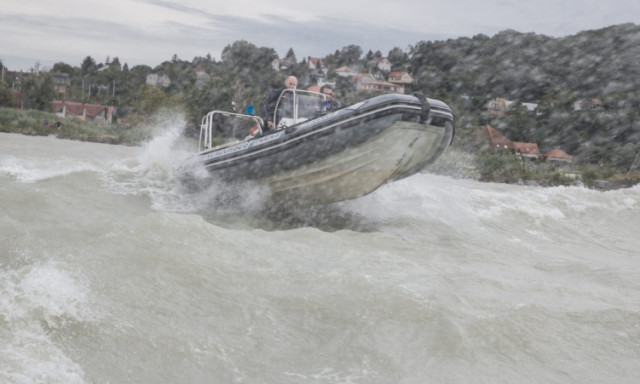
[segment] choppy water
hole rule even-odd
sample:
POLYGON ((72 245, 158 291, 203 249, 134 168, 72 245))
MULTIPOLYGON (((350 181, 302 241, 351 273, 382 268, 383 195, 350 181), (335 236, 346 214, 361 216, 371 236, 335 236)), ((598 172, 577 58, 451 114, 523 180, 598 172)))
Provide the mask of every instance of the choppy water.
POLYGON ((363 198, 326 207, 283 212, 263 212, 260 207, 268 197, 261 189, 246 186, 232 193, 215 185, 200 193, 187 192, 177 183, 171 168, 186 156, 175 131, 167 130, 142 149, 0 133, 0 383, 640 383, 640 188, 601 192, 576 187, 540 188, 494 184, 423 174, 386 186, 363 198))

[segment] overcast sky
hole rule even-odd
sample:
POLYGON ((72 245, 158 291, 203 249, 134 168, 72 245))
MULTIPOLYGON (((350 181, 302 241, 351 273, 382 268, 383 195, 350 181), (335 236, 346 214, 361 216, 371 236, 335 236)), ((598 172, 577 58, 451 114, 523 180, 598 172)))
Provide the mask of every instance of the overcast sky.
POLYGON ((11 70, 29 70, 37 63, 41 66, 50 66, 60 61, 78 67, 86 56, 91 56, 99 63, 115 57, 130 67, 141 64, 153 67, 177 54, 180 59, 187 60, 210 54, 218 61, 223 47, 239 40, 245 40, 260 47, 274 48, 281 57, 292 47, 299 61, 307 56, 322 57, 351 44, 359 45, 364 52, 380 50, 385 56, 393 46, 404 50, 420 41, 431 41, 473 36, 481 33, 490 36, 507 29, 559 37, 627 22, 640 24, 640 0, 540 0, 534 1, 512 0, 401 0, 378 2, 369 0, 279 1, 234 0, 62 0, 57 2, 48 0, 0 0, 0 60, 11 70))

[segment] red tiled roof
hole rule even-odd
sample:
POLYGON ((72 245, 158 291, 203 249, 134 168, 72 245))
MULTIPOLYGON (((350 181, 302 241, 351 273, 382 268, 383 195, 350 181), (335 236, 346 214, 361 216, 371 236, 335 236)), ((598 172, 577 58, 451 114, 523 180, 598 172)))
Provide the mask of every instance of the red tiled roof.
POLYGON ((358 83, 359 82, 363 79, 368 78, 371 80, 369 81, 375 81, 375 80, 372 75, 371 75, 368 73, 361 73, 353 76, 352 80, 354 83, 358 83))
POLYGON ((514 144, 503 135, 496 130, 496 129, 489 125, 487 125, 487 130, 494 152, 498 148, 501 150, 514 149, 514 144))
POLYGON ((560 159, 570 159, 573 157, 560 149, 556 148, 551 151, 546 153, 543 155, 545 158, 560 159))
POLYGON ((319 58, 308 56, 307 62, 314 64, 312 65, 318 65, 318 63, 322 66, 324 66, 323 60, 320 58, 319 58))
POLYGON ((54 112, 58 112, 64 107, 66 107, 66 114, 74 116, 82 116, 86 109, 86 116, 90 118, 94 118, 104 111, 105 113, 105 118, 113 114, 114 110, 113 106, 100 105, 66 101, 58 100, 54 100, 52 103, 52 108, 54 112))
POLYGON ((113 111, 113 107, 109 106, 97 105, 89 104, 85 104, 86 110, 86 115, 89 117, 94 118, 104 111, 105 113, 105 117, 113 111))
POLYGON ((523 154, 534 154, 538 155, 539 153, 539 149, 537 143, 515 142, 513 142, 514 147, 517 152, 518 150, 523 154))

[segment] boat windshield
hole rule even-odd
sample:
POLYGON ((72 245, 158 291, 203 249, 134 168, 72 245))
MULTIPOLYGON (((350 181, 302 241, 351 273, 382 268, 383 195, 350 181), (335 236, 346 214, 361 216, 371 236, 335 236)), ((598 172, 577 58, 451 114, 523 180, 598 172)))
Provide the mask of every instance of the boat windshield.
POLYGON ((310 91, 291 89, 285 89, 281 94, 276 106, 274 117, 276 123, 277 131, 293 125, 319 116, 327 111, 327 101, 326 96, 320 93, 310 91))
POLYGON ((214 137, 232 139, 236 142, 242 140, 250 139, 261 135, 263 122, 261 118, 253 115, 247 115, 221 111, 211 111, 202 120, 199 144, 200 151, 211 149, 214 137))

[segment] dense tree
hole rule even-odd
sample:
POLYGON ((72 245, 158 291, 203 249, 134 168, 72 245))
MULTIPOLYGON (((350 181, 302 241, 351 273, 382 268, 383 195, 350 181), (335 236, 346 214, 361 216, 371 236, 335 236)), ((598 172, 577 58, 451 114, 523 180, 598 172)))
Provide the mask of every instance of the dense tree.
POLYGON ((405 70, 408 62, 409 58, 408 54, 398 47, 393 47, 389 52, 387 57, 390 62, 392 67, 391 70, 396 71, 405 70))
POLYGON ((368 62, 370 61, 375 57, 373 51, 371 50, 369 50, 365 56, 365 60, 368 62))
POLYGON ((212 74, 214 72, 214 68, 216 63, 211 54, 208 54, 204 57, 196 57, 192 60, 191 65, 195 68, 199 68, 203 69, 206 73, 212 74))
POLYGON ((296 64, 297 62, 296 56, 294 52, 293 48, 289 48, 289 49, 286 55, 285 54, 285 58, 289 60, 293 63, 296 64))
POLYGON ((271 62, 278 57, 274 49, 264 47, 260 48, 246 41, 242 40, 227 46, 223 49, 221 56, 224 67, 235 67, 240 72, 247 72, 254 69, 257 73, 261 73, 263 68, 271 68, 271 62))
POLYGON ((135 103, 135 108, 144 113, 150 114, 158 110, 160 107, 165 106, 168 100, 168 96, 164 92, 163 90, 158 87, 146 85, 143 85, 140 89, 138 97, 135 103))
POLYGON ((114 57, 109 66, 114 69, 118 70, 118 71, 122 70, 122 66, 118 57, 114 57))
POLYGON ((80 69, 81 69, 81 73, 83 76, 94 72, 98 69, 96 62, 91 56, 87 56, 82 62, 80 69))
POLYGON ((14 99, 12 90, 11 89, 5 81, 1 80, 0 81, 0 107, 12 107, 14 103, 14 99))
POLYGON ((336 68, 343 66, 362 66, 361 59, 363 55, 363 51, 361 47, 357 45, 344 46, 341 50, 337 50, 333 55, 329 55, 325 60, 325 64, 329 63, 336 68))
POLYGON ((51 109, 51 103, 55 97, 54 83, 53 76, 49 73, 42 74, 34 70, 26 79, 22 84, 22 90, 24 107, 28 109, 49 110, 51 109))
POLYGON ((189 62, 180 60, 175 54, 171 61, 165 61, 154 69, 154 72, 161 73, 169 77, 172 83, 168 86, 168 91, 174 93, 184 93, 189 88, 195 86, 196 76, 193 65, 189 62))
POLYGON ((62 62, 58 62, 52 67, 52 71, 55 73, 64 73, 70 75, 74 75, 76 74, 76 70, 70 65, 62 62))

